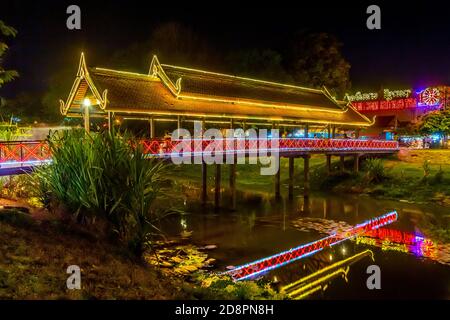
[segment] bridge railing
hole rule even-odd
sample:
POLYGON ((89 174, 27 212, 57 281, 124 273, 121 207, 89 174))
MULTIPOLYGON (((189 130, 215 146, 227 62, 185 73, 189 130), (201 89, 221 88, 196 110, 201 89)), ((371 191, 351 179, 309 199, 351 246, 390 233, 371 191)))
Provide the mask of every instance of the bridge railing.
POLYGON ((357 152, 370 151, 385 151, 392 152, 398 150, 399 146, 397 141, 379 140, 341 139, 315 139, 301 138, 295 139, 281 138, 274 142, 270 139, 250 139, 194 140, 189 141, 165 139, 142 140, 143 149, 145 154, 169 154, 173 152, 190 152, 195 153, 205 151, 210 151, 213 149, 217 152, 246 152, 244 151, 256 152, 260 149, 266 149, 270 151, 287 152, 302 151, 306 152, 321 151, 327 152, 338 151, 353 151, 357 152))
POLYGON ((32 141, 16 141, 0 142, 0 164, 4 165, 7 164, 13 164, 18 163, 26 165, 47 160, 51 158, 48 144, 44 141, 40 140, 36 140, 32 141))
MULTIPOLYGON (((144 153, 148 155, 169 155, 182 149, 186 152, 186 148, 195 153, 214 150, 217 152, 256 152, 260 149, 266 149, 270 151, 287 152, 296 152, 301 151, 308 152, 357 151, 385 151, 392 152, 398 150, 398 141, 374 140, 344 139, 306 139, 302 138, 296 139, 281 138, 276 141, 268 139, 196 140, 192 140, 188 142, 181 140, 162 139, 140 140, 144 153)), ((0 142, 0 164, 4 165, 10 163, 31 164, 48 160, 52 157, 46 141, 36 140, 34 141, 20 141, 0 142)))

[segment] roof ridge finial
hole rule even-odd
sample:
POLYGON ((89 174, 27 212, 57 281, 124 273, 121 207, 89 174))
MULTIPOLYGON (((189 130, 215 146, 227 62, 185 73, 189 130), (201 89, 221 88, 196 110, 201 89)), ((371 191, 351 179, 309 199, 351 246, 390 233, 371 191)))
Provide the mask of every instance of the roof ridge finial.
POLYGON ((162 68, 158 58, 156 54, 154 54, 152 58, 149 70, 148 75, 156 76, 158 71, 158 67, 162 68))
POLYGON ((77 75, 78 77, 82 77, 88 72, 86 64, 84 52, 81 52, 81 53, 78 70, 77 75))

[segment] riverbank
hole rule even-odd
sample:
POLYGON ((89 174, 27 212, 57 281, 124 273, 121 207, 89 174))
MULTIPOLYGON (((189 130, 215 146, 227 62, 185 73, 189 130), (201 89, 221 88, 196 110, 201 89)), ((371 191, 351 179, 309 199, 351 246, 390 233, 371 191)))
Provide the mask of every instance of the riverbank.
MULTIPOLYGON (((267 280, 242 282, 234 283, 230 277, 218 275, 209 271, 213 266, 214 260, 208 257, 208 250, 212 250, 216 247, 212 245, 199 248, 192 245, 188 234, 175 240, 159 241, 154 243, 154 251, 144 255, 144 260, 138 260, 123 248, 108 241, 85 229, 54 217, 47 217, 41 210, 25 205, 20 210, 12 209, 0 209, 0 299, 74 299, 78 300, 95 299, 134 299, 281 299, 285 297, 273 289, 267 280), (70 275, 66 272, 69 265, 78 265, 81 271, 81 290, 67 290, 66 281, 70 275)), ((10 206, 14 206, 14 201, 8 200, 10 206)))
POLYGON ((67 226, 55 220, 38 221, 29 214, 13 210, 1 210, 0 215, 0 299, 181 299, 189 297, 182 289, 181 280, 165 278, 158 269, 147 266, 134 260, 119 248, 97 238, 91 234, 82 230, 67 226), (68 265, 77 265, 81 268, 82 280, 81 290, 67 290, 66 281, 69 276, 66 272, 68 265))

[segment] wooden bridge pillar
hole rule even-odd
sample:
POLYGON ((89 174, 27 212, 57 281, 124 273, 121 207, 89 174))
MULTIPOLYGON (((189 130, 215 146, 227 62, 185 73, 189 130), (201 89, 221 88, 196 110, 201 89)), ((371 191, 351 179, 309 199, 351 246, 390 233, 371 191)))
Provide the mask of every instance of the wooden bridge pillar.
POLYGON ((216 171, 215 172, 215 199, 214 197, 215 208, 219 208, 220 207, 221 193, 221 164, 216 164, 215 167, 216 171))
POLYGON ((289 157, 289 181, 288 196, 289 200, 291 200, 293 199, 294 181, 294 164, 295 158, 293 157, 289 157))
POLYGON ((281 197, 280 188, 280 179, 281 165, 275 175, 274 180, 275 198, 278 199, 281 197))
MULTIPOLYGON (((233 162, 230 166, 229 186, 230 190, 231 204, 231 209, 234 210, 236 209, 236 182, 237 156, 235 153, 233 157, 233 162)), ((232 130, 234 126, 234 120, 232 117, 230 120, 230 129, 232 130)))
POLYGON ((336 136, 336 126, 333 125, 332 130, 332 138, 334 139, 336 136))
POLYGON ((360 155, 358 154, 357 153, 354 157, 354 172, 357 172, 355 173, 359 172, 359 161, 360 155))
POLYGON ((304 157, 303 155, 304 163, 304 198, 308 198, 309 197, 310 189, 310 174, 309 169, 310 155, 305 155, 304 157))
POLYGON ((329 125, 331 124, 327 125, 327 138, 330 139, 331 137, 331 125, 329 125))
POLYGON ((340 169, 341 173, 343 173, 345 169, 345 165, 344 160, 345 160, 344 155, 340 155, 340 169))
POLYGON ((230 165, 230 170, 229 183, 231 202, 231 209, 234 210, 236 209, 236 155, 234 158, 234 163, 230 165))
POLYGON ((326 164, 327 174, 331 174, 331 157, 333 157, 329 154, 326 154, 326 164))
POLYGON ((307 123, 304 128, 304 138, 308 138, 309 126, 307 123))
POLYGON ((201 200, 203 204, 205 204, 207 200, 207 165, 203 160, 202 165, 202 191, 201 200))

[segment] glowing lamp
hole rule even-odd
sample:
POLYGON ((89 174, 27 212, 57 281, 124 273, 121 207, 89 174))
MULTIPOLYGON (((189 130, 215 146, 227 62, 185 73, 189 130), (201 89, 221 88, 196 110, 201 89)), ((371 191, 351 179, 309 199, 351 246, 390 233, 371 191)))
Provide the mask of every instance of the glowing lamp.
POLYGON ((90 107, 91 106, 91 102, 89 98, 85 98, 83 101, 83 105, 86 107, 90 107))

